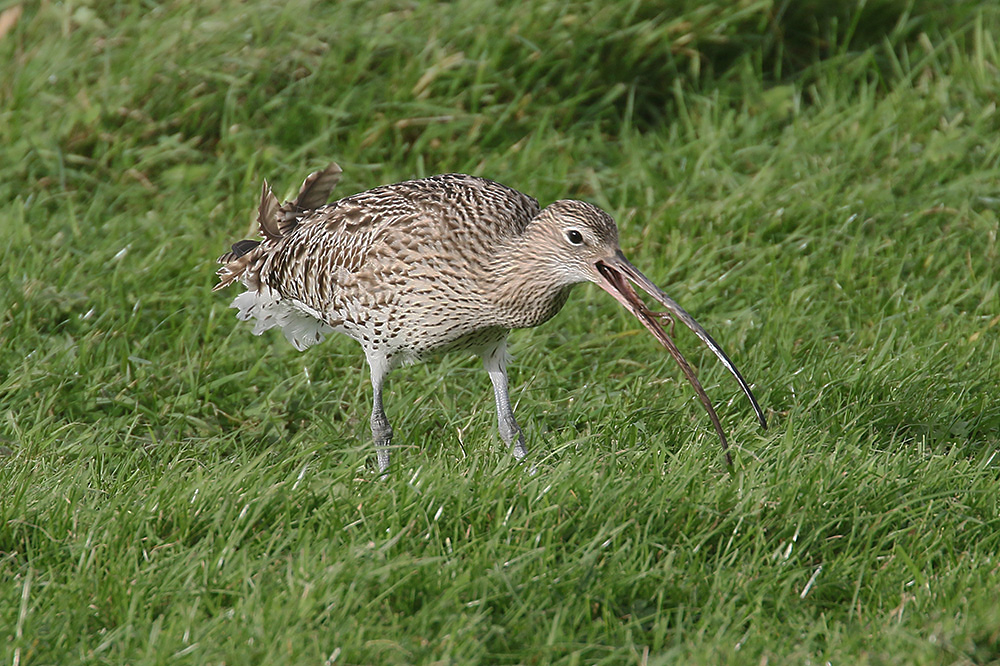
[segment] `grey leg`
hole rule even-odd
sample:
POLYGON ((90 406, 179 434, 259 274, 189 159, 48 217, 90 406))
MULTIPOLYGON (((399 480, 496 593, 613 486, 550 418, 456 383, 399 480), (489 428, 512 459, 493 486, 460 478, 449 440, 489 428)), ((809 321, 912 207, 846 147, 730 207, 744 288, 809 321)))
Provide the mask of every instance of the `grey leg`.
POLYGON ((527 455, 527 451, 523 434, 515 419, 510 401, 506 368, 507 355, 506 350, 506 340, 502 340, 496 347, 485 350, 481 355, 485 369, 489 374, 494 390, 497 414, 498 430, 501 438, 507 446, 513 445, 513 454, 518 460, 522 459, 527 455))
POLYGON ((384 382, 388 372, 376 366, 371 366, 371 380, 373 388, 373 406, 371 416, 371 427, 373 439, 376 450, 379 472, 384 474, 388 470, 390 459, 390 448, 393 431, 383 408, 382 391, 384 382))

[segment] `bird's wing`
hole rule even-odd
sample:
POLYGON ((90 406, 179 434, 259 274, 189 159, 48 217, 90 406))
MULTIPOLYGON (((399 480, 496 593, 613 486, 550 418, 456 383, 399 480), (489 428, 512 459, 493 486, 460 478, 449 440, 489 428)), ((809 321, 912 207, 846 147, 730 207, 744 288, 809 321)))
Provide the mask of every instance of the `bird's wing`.
POLYGON ((404 278, 408 265, 432 255, 449 258, 520 233, 540 209, 536 200, 515 190, 482 178, 450 174, 383 186, 342 199, 332 204, 295 213, 302 203, 312 204, 326 196, 340 174, 329 169, 308 177, 296 200, 277 207, 269 188, 264 188, 260 210, 263 242, 221 268, 218 290, 240 277, 251 289, 263 282, 287 297, 294 298, 321 312, 346 291, 383 290, 392 286, 374 282, 404 278))

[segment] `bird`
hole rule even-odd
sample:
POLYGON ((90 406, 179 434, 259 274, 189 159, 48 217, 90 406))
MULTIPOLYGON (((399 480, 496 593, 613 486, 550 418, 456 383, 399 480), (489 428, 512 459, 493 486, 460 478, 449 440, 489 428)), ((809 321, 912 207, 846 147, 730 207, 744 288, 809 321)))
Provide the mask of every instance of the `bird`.
POLYGON ((423 361, 443 352, 464 351, 479 355, 493 387, 499 437, 519 461, 528 455, 524 433, 515 419, 509 393, 507 339, 511 330, 539 326, 560 312, 575 284, 594 282, 624 306, 671 354, 708 413, 731 469, 732 460, 723 426, 695 373, 664 328, 678 320, 691 329, 731 373, 750 402, 762 428, 767 429, 767 421, 748 383, 719 345, 696 320, 627 260, 620 247, 618 227, 610 215, 588 201, 560 199, 543 208, 535 198, 483 177, 449 173, 380 186, 327 203, 343 172, 336 162, 308 175, 295 198, 280 204, 265 179, 257 213, 260 240, 239 240, 219 260, 217 291, 237 282, 246 288, 231 301, 239 320, 253 321, 255 336, 277 327, 297 350, 304 351, 338 331, 361 344, 367 361, 372 388, 371 430, 379 474, 389 472, 393 430, 382 403, 387 375, 402 364, 423 361), (666 310, 652 311, 634 289, 640 289, 666 310))

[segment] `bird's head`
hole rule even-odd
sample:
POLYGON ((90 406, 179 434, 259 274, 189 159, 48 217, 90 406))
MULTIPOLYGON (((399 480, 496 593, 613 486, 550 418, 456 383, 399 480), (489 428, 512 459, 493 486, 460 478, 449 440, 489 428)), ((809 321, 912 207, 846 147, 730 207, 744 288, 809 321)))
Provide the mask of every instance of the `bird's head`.
POLYGON ((547 268, 567 284, 591 281, 609 293, 642 323, 672 355, 696 391, 712 420, 725 450, 727 445, 723 430, 711 403, 697 379, 695 374, 663 327, 662 321, 668 322, 672 331, 674 319, 679 319, 712 351, 736 379, 750 401, 763 428, 767 427, 765 418, 750 388, 728 356, 697 321, 626 259, 619 246, 618 229, 612 217, 599 208, 586 202, 560 199, 544 209, 532 221, 531 239, 535 246, 532 250, 547 268), (652 312, 633 287, 638 287, 665 308, 666 312, 652 312))
POLYGON ((533 245, 531 249, 545 265, 546 270, 566 285, 584 282, 598 282, 597 262, 620 252, 617 227, 610 215, 590 203, 574 200, 559 200, 546 207, 532 220, 530 238, 533 245))

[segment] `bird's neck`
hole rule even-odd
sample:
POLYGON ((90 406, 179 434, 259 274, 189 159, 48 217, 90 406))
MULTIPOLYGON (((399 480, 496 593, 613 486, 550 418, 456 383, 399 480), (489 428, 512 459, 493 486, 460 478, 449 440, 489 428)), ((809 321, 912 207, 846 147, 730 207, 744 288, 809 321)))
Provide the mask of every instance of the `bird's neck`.
POLYGON ((537 326, 551 318, 564 306, 573 285, 557 270, 553 270, 553 262, 544 251, 545 246, 526 234, 513 240, 497 254, 490 271, 490 298, 494 305, 499 325, 509 328, 523 328, 537 326))

